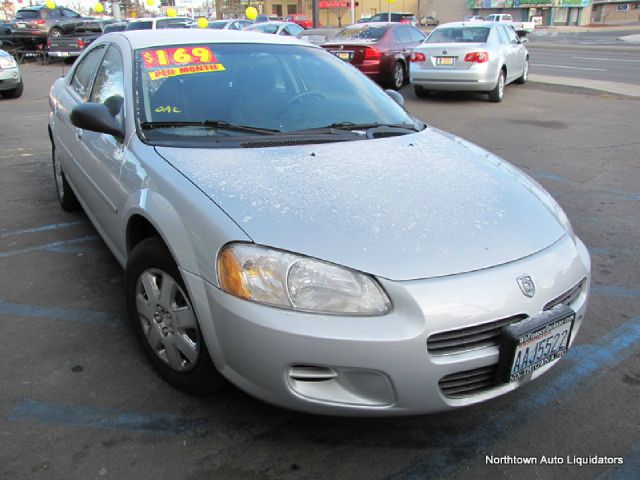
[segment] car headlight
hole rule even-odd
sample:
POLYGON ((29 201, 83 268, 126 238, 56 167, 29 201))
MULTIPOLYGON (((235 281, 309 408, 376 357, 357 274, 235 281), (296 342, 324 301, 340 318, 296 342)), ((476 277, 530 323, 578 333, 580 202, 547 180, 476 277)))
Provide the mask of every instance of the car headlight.
POLYGON ((8 69, 9 68, 13 68, 17 67, 17 64, 14 58, 9 56, 0 56, 0 68, 8 69))
POLYGON ((219 284, 222 290, 234 296, 268 305, 315 313, 358 315, 382 315, 390 311, 391 303, 384 291, 375 279, 367 275, 342 267, 319 260, 266 247, 245 243, 231 243, 224 247, 219 254, 217 263, 219 284))

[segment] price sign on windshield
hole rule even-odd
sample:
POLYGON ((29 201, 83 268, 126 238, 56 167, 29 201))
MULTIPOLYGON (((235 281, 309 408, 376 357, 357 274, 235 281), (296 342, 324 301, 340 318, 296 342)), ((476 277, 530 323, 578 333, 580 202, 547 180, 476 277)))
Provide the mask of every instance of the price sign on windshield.
POLYGON ((142 57, 144 64, 147 69, 166 66, 177 65, 185 65, 201 63, 217 62, 216 58, 208 47, 204 46, 188 46, 186 47, 148 50, 142 53, 142 57))

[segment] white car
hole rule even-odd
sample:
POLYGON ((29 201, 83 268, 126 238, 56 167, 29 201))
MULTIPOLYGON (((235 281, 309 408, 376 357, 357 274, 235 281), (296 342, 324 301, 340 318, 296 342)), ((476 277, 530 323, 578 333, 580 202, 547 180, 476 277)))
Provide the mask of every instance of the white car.
POLYGON ((486 92, 492 102, 499 102, 503 100, 505 86, 512 82, 523 83, 527 81, 529 66, 529 54, 523 41, 509 25, 493 22, 456 22, 442 25, 436 28, 421 45, 413 49, 410 64, 410 81, 418 97, 427 97, 431 91, 473 91, 486 92))
MULTIPOLYGON (((541 186, 507 162, 466 141, 425 124, 405 111, 401 94, 385 92, 355 68, 320 47, 289 37, 195 28, 171 37, 164 32, 119 32, 100 37, 51 89, 49 126, 55 182, 63 209, 82 207, 125 271, 124 293, 132 328, 151 365, 171 384, 190 393, 209 393, 224 386, 223 377, 256 397, 283 407, 317 413, 351 415, 408 415, 469 406, 509 392, 544 373, 566 353, 584 321, 590 281, 590 256, 559 205, 541 186)), ((60 284, 60 295, 73 295, 60 284)))
POLYGON ((18 98, 22 95, 24 86, 20 71, 19 66, 14 57, 4 50, 0 50, 0 95, 6 98, 18 98))

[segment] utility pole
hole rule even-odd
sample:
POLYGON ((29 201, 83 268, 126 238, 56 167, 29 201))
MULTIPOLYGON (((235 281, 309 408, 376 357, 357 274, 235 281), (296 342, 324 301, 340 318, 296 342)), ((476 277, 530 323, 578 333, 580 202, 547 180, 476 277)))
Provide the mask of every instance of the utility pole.
POLYGON ((114 19, 119 20, 121 19, 121 15, 120 6, 119 0, 112 0, 111 4, 112 6, 112 15, 114 19))
POLYGON ((312 0, 313 18, 313 27, 318 29, 319 25, 319 9, 318 0, 312 0))

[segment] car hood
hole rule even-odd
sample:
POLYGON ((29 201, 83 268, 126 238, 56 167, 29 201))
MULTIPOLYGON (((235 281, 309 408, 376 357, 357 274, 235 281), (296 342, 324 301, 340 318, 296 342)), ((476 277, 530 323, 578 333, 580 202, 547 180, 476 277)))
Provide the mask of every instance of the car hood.
POLYGON ((228 214, 254 242, 314 257, 394 280, 405 280, 450 275, 482 269, 523 258, 550 246, 567 232, 557 216, 557 203, 535 182, 511 165, 469 142, 433 128, 428 128, 419 133, 391 138, 291 147, 211 149, 156 147, 157 152, 187 177, 228 214))

